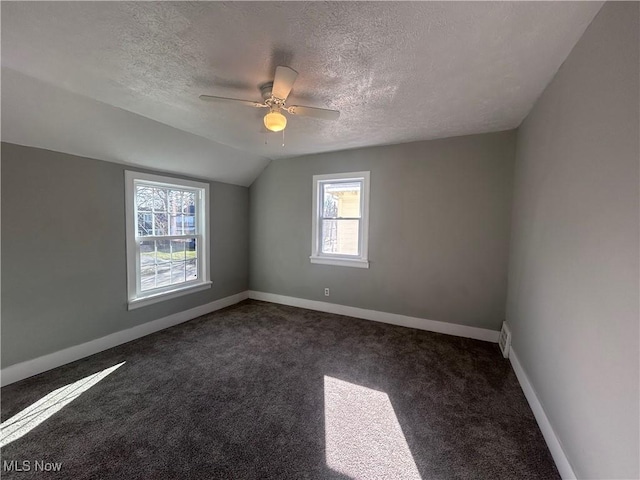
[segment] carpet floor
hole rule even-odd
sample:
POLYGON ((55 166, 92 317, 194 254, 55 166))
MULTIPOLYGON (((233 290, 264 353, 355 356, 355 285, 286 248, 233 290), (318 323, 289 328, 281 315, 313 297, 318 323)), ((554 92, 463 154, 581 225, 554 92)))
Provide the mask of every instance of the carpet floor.
POLYGON ((10 428, 41 423, 2 447, 2 478, 128 479, 438 479, 555 479, 560 478, 531 411, 509 363, 494 344, 263 302, 250 300, 2 388, 1 420, 10 428), (35 462, 60 462, 59 471, 42 472, 48 464, 35 462), (44 397, 49 400, 24 411, 44 397), (28 467, 18 473, 16 465, 28 467))

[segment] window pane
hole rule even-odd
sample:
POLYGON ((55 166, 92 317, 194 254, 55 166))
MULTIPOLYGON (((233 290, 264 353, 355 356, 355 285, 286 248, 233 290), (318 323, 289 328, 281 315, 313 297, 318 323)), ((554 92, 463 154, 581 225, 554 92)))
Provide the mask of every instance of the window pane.
POLYGON ((185 279, 185 262, 183 261, 176 262, 174 261, 171 265, 171 283, 173 284, 180 283, 184 283, 185 279))
POLYGON ((195 192, 184 191, 183 194, 183 213, 188 214, 195 214, 195 192))
POLYGON ((182 202, 183 192, 179 190, 168 190, 168 212, 172 215, 179 215, 182 211, 182 202))
POLYGON ((140 271, 141 275, 141 291, 144 291, 155 288, 155 265, 153 264, 151 265, 143 266, 140 271))
POLYGON ((141 290, 147 290, 155 287, 155 241, 142 241, 140 244, 140 262, 141 284, 141 290))
POLYGON ((154 243, 156 243, 156 263, 160 263, 169 262, 171 259, 171 241, 167 240, 158 240, 154 243))
POLYGON ((168 240, 155 240, 156 254, 156 287, 159 287, 169 285, 171 281, 171 242, 168 240))
POLYGON ((187 258, 195 258, 197 249, 196 246, 197 238, 193 238, 188 240, 187 247, 187 258))
POLYGON ((165 263, 157 263, 156 268, 156 287, 166 286, 171 284, 171 265, 170 261, 165 263))
POLYGON ((323 220, 322 224, 321 241, 322 253, 329 253, 347 255, 359 255, 359 220, 323 220))
POLYGON ((138 211, 151 211, 153 203, 153 188, 146 186, 136 186, 136 206, 138 211))
POLYGON ((196 225, 195 216, 193 215, 184 215, 182 218, 183 226, 184 230, 183 234, 195 234, 196 232, 196 225))
POLYGON ((140 241, 140 258, 142 266, 150 264, 155 264, 155 241, 140 241))
POLYGON ((326 218, 336 218, 338 215, 338 195, 327 190, 330 185, 325 184, 323 188, 324 188, 323 204, 323 211, 322 216, 326 218))
POLYGON ((169 229, 170 227, 169 235, 183 235, 182 224, 183 222, 182 217, 182 213, 177 215, 171 215, 169 219, 169 229))
POLYGON ((153 203, 153 210, 157 212, 165 213, 168 211, 168 207, 167 190, 159 188, 154 188, 153 203))
POLYGON ((152 213, 138 213, 138 231, 137 236, 146 236, 153 235, 153 228, 152 213))
POLYGON ((182 190, 169 190, 169 235, 182 235, 182 190))
POLYGON ((171 240, 171 257, 172 261, 183 261, 186 259, 185 255, 186 251, 186 245, 188 241, 180 239, 181 240, 171 240))
POLYGON ((323 217, 328 218, 359 218, 361 215, 360 208, 361 182, 344 182, 340 183, 323 183, 323 217))
POLYGON ((166 213, 154 213, 154 235, 168 235, 168 219, 166 213))
POLYGON ((187 260, 186 265, 186 281, 189 281, 197 279, 197 262, 195 258, 193 259, 187 260))

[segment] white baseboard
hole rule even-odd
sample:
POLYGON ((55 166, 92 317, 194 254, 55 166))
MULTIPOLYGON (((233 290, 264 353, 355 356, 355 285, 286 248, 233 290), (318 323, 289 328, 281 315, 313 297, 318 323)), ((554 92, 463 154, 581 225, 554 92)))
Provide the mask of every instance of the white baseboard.
POLYGON ((249 298, 253 299, 313 310, 342 315, 385 323, 412 328, 497 343, 499 336, 498 331, 443 322, 372 310, 330 303, 255 291, 249 291, 249 298))
POLYGON ((575 479, 577 478, 572 468, 557 436, 554 431, 550 422, 536 394, 534 389, 520 363, 512 346, 509 353, 509 359, 526 398, 531 408, 560 474, 563 479, 575 479))
POLYGON ((248 298, 248 290, 185 311, 174 314, 99 338, 94 340, 4 368, 0 372, 0 384, 4 386, 91 355, 181 323, 185 322, 206 314, 235 304, 248 298))

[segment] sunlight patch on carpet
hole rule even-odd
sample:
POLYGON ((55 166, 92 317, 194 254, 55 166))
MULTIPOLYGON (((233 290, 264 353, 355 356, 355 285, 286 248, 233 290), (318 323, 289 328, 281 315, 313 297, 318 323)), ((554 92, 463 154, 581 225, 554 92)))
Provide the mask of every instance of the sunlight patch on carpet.
POLYGON ((331 377, 324 376, 325 416, 326 460, 328 467, 355 480, 362 480, 392 478, 401 478, 405 480, 420 480, 421 478, 387 393, 374 390, 331 377))
POLYGON ((90 388, 127 362, 123 362, 84 378, 75 382, 57 389, 53 391, 19 413, 0 424, 0 448, 20 438, 53 415, 90 388))

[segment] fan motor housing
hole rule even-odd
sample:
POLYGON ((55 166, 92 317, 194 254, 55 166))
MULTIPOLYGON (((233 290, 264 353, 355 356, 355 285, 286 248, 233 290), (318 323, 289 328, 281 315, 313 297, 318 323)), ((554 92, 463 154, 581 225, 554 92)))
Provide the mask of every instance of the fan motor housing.
POLYGON ((268 82, 260 86, 261 94, 263 99, 266 100, 271 98, 272 96, 273 82, 268 82))

